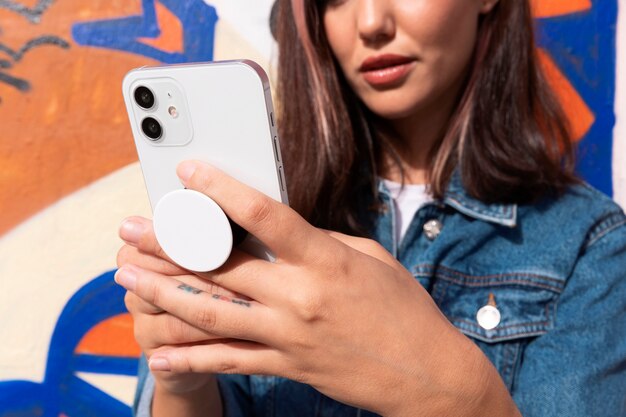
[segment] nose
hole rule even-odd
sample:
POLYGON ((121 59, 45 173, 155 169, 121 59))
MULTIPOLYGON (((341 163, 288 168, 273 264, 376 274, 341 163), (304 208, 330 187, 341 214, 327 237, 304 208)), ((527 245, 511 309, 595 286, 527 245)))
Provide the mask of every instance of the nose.
POLYGON ((390 0, 359 0, 357 21, 359 34, 360 38, 367 43, 372 44, 380 44, 388 41, 394 37, 396 29, 390 0))

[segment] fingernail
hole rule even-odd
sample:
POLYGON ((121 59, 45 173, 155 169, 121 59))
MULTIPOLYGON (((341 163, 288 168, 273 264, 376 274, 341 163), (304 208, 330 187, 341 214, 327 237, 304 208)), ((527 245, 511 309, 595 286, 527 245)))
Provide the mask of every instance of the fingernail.
POLYGON ((196 169, 196 164, 192 161, 186 161, 184 162, 183 162, 178 166, 177 173, 179 177, 186 186, 186 182, 187 183, 194 173, 196 169))
POLYGON ((136 244, 139 242, 141 235, 144 231, 144 227, 141 223, 131 220, 125 220, 121 225, 119 234, 121 238, 125 241, 129 243, 136 244))
POLYGON ((149 360, 149 366, 150 370, 157 371, 171 371, 171 367, 168 360, 165 358, 160 357, 158 358, 153 358, 149 360))
POLYGON ((124 266, 117 271, 115 275, 115 282, 123 287, 127 290, 134 291, 136 286, 137 276, 136 271, 127 266, 124 266))

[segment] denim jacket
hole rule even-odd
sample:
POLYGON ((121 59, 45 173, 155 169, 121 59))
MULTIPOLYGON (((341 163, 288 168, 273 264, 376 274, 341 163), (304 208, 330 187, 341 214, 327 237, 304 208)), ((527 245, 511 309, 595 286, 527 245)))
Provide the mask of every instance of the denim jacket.
MULTIPOLYGON (((621 209, 606 196, 586 185, 571 186, 561 197, 529 205, 484 204, 466 194, 459 177, 454 177, 443 200, 426 205, 417 212, 402 242, 395 241, 395 212, 389 193, 381 182, 380 197, 385 208, 373 226, 373 237, 398 259, 429 292, 441 310, 458 329, 477 344, 498 371, 524 417, 593 417, 626 416, 626 217, 621 209), (494 329, 477 319, 478 311, 491 302, 501 315, 494 329)), ((225 417, 323 417, 373 416, 371 412, 347 406, 322 395, 309 386, 279 377, 231 375, 218 375, 225 417)), ((142 361, 135 411, 138 416, 148 416, 154 383, 142 361)))

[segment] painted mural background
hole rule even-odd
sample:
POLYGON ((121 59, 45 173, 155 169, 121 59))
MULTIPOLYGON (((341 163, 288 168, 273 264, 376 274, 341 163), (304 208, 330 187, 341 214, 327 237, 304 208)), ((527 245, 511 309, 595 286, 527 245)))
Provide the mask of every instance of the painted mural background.
MULTIPOLYGON (((120 221, 129 214, 151 215, 121 96, 121 80, 128 70, 145 65, 237 58, 252 58, 268 69, 274 52, 268 23, 272 0, 117 0, 84 2, 79 0, 0 0, 0 341, 0 416, 130 416, 139 350, 132 338, 132 322, 123 305, 123 291, 112 283, 116 254, 120 244, 116 234, 120 221)), ((578 170, 593 184, 608 194, 613 194, 612 161, 626 162, 626 158, 613 155, 614 104, 615 100, 617 0, 535 0, 534 5, 538 22, 539 48, 545 66, 573 122, 582 157, 578 170)))

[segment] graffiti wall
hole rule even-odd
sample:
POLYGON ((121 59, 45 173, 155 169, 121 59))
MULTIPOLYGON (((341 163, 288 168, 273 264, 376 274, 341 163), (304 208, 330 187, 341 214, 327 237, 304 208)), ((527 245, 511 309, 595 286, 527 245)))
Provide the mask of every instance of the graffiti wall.
POLYGON ((116 253, 120 243, 115 232, 121 220, 132 213, 149 216, 150 211, 138 165, 121 94, 121 80, 128 70, 145 65, 249 57, 267 68, 272 46, 268 24, 271 1, 239 1, 119 0, 87 2, 78 0, 0 0, 0 321, 0 372, 0 416, 130 416, 139 350, 132 338, 132 323, 123 306, 123 293, 112 281, 116 253))
MULTIPOLYGON (((252 58, 269 70, 274 50, 268 22, 273 0, 117 0, 87 2, 78 0, 0 0, 0 341, 0 416, 130 416, 139 350, 132 338, 132 322, 123 305, 123 293, 112 281, 119 242, 116 232, 121 219, 132 214, 151 216, 121 94, 121 80, 128 70, 145 65, 239 58, 252 58)), ((535 0, 541 58, 573 122, 582 158, 578 170, 593 184, 608 194, 625 192, 613 183, 612 168, 626 161, 613 153, 615 114, 617 0, 535 0)))

